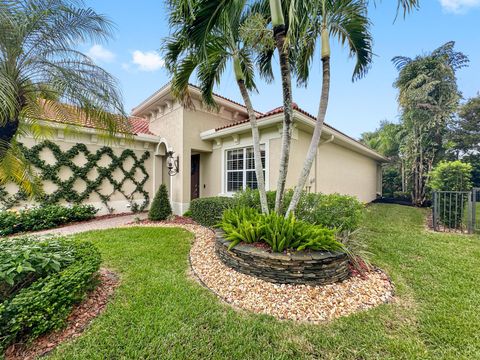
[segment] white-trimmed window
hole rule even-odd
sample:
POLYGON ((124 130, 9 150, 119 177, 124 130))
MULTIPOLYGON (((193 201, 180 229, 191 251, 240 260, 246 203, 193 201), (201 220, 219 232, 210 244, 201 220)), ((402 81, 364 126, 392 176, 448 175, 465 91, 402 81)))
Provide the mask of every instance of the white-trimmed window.
MULTIPOLYGON (((243 148, 239 148, 228 150, 226 152, 226 192, 236 192, 247 188, 254 189, 258 187, 255 171, 255 165, 253 147, 247 147, 243 148)), ((261 144, 261 151, 262 167, 264 171, 264 177, 265 175, 265 147, 261 144)))

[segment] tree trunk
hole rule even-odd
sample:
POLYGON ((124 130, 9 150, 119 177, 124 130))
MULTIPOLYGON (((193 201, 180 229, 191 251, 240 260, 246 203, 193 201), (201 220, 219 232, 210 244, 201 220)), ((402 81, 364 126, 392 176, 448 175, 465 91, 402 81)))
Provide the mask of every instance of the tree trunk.
POLYGON ((260 139, 256 116, 252 105, 251 100, 243 79, 236 79, 247 110, 252 131, 253 146, 254 154, 255 170, 260 198, 261 207, 263 213, 268 214, 269 212, 268 204, 266 194, 265 183, 261 158, 260 139))
POLYGON ((322 70, 323 68, 322 87, 321 98, 318 113, 314 130, 308 151, 304 163, 301 174, 300 175, 291 201, 287 211, 286 216, 295 211, 302 194, 305 185, 311 170, 312 164, 315 159, 320 140, 329 100, 330 76, 330 56, 322 57, 322 70))
POLYGON ((283 100, 284 115, 282 135, 282 141, 280 157, 279 172, 277 184, 275 204, 275 212, 280 213, 282 212, 282 208, 289 163, 290 148, 292 133, 293 116, 291 75, 290 72, 289 53, 285 46, 286 29, 284 25, 274 26, 274 33, 277 49, 279 54, 281 75, 282 80, 283 100))
MULTIPOLYGON (((321 52, 322 68, 322 89, 319 107, 314 130, 310 144, 298 182, 287 211, 286 216, 295 211, 302 194, 305 185, 311 170, 312 164, 315 159, 320 141, 324 122, 328 106, 330 85, 330 48, 329 39, 328 24, 324 22, 321 35, 321 44, 322 48, 321 52)), ((323 10, 325 15, 325 7, 323 10)))

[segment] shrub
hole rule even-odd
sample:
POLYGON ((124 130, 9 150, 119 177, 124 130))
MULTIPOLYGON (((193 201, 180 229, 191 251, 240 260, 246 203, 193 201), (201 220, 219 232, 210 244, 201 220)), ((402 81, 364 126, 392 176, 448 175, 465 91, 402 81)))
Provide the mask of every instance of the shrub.
POLYGON ((13 295, 20 290, 38 279, 51 273, 59 271, 74 261, 74 253, 72 243, 59 239, 53 239, 48 241, 31 238, 18 238, 5 241, 0 241, 0 303, 13 295))
MULTIPOLYGON (((60 241, 50 246, 66 249, 57 251, 50 251, 47 258, 65 251, 72 251, 72 259, 63 263, 58 264, 58 272, 54 267, 41 275, 32 283, 18 291, 0 304, 0 348, 4 348, 13 342, 32 339, 48 331, 55 330, 62 326, 71 311, 73 305, 83 299, 87 291, 93 288, 95 281, 95 275, 99 268, 101 260, 99 252, 91 243, 75 241, 60 241)), ((9 240, 1 246, 8 248, 11 242, 13 248, 20 246, 27 246, 27 244, 16 243, 9 240)), ((33 267, 41 270, 41 264, 33 267)), ((18 255, 18 248, 13 253, 18 255)), ((37 256, 41 253, 36 250, 37 256)))
MULTIPOLYGON (((466 191, 471 190, 472 186, 471 178, 472 174, 472 165, 457 160, 449 162, 445 161, 441 162, 431 171, 429 185, 433 191, 466 191)), ((440 193, 438 197, 438 209, 445 209, 439 213, 439 219, 441 223, 450 228, 459 228, 463 226, 464 221, 463 216, 467 199, 462 195, 451 195, 451 193, 440 193)))
POLYGON ((170 203, 168 196, 168 192, 165 184, 162 184, 156 194, 149 211, 148 218, 154 221, 160 221, 165 220, 172 215, 172 211, 170 203))
POLYGON ((442 161, 431 171, 429 184, 432 190, 439 191, 469 191, 472 187, 471 179, 472 175, 472 167, 469 163, 465 163, 458 161, 442 161))
MULTIPOLYGON (((323 226, 332 229, 336 229, 340 232, 347 231, 353 231, 358 228, 363 214, 364 205, 353 196, 334 194, 308 193, 304 192, 302 195, 295 213, 296 217, 301 220, 314 224, 323 226)), ((237 193, 234 198, 235 206, 255 208, 259 211, 261 210, 258 190, 248 190, 237 193)), ((268 191, 267 196, 270 210, 274 208, 276 191, 268 191)), ((289 203, 293 194, 292 189, 285 193, 284 206, 284 210, 289 203)))
POLYGON ((286 218, 273 212, 267 215, 259 213, 256 209, 248 208, 236 208, 225 211, 221 222, 219 225, 225 232, 225 238, 231 241, 229 248, 236 246, 240 242, 250 243, 259 242, 263 242, 269 245, 274 252, 282 252, 288 249, 301 250, 306 250, 343 251, 343 245, 335 239, 335 231, 319 225, 313 225, 297 219, 292 215, 286 218))
POLYGON ((393 194, 393 198, 397 199, 398 200, 411 202, 412 200, 411 195, 412 194, 408 192, 396 191, 393 194))
POLYGON ((35 231, 53 228, 71 222, 88 220, 94 217, 97 211, 92 205, 75 205, 68 207, 57 205, 47 205, 45 206, 18 211, 0 211, 0 236, 10 235, 16 233, 30 231, 35 231))
POLYGON ((204 226, 211 227, 217 224, 221 221, 223 212, 227 209, 233 207, 234 203, 234 199, 227 197, 210 197, 208 198, 200 198, 192 200, 190 206, 191 214, 191 218, 195 221, 204 226))

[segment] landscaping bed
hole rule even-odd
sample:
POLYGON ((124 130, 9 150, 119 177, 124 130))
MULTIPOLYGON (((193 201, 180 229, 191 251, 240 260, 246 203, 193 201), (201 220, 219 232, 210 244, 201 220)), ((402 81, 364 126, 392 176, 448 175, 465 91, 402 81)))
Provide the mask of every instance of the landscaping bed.
POLYGON ((216 254, 215 246, 216 242, 214 231, 197 225, 184 225, 185 228, 195 233, 196 237, 195 241, 190 252, 190 258, 192 269, 202 284, 208 288, 224 301, 238 308, 258 313, 271 315, 279 319, 285 319, 315 323, 328 321, 360 311, 366 310, 387 302, 392 299, 394 290, 389 278, 381 270, 373 270, 361 276, 352 276, 347 280, 328 285, 320 286, 285 284, 277 284, 252 276, 241 273, 225 265, 216 254))
POLYGON ((311 251, 299 251, 293 252, 275 253, 254 244, 248 244, 242 243, 228 250, 231 241, 225 240, 223 231, 217 229, 216 234, 215 248, 216 253, 225 265, 244 274, 253 276, 266 281, 283 284, 296 284, 323 285, 345 280, 349 275, 349 260, 347 254, 343 252, 311 251))

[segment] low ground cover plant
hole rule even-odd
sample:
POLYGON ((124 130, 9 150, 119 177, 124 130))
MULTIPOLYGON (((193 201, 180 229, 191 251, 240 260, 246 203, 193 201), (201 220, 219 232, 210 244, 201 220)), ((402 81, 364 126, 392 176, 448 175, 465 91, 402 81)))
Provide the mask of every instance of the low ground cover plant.
POLYGON ((92 219, 98 211, 94 206, 88 205, 74 205, 70 207, 55 205, 47 205, 18 211, 0 211, 0 236, 5 236, 17 233, 31 231, 35 231, 53 228, 57 226, 72 222, 92 219))
POLYGON ((344 251, 344 246, 340 242, 336 240, 335 230, 319 225, 310 224, 304 221, 297 219, 292 213, 288 218, 273 212, 267 215, 259 213, 256 209, 243 207, 238 208, 228 209, 223 213, 222 221, 218 225, 225 233, 225 238, 230 241, 229 250, 241 242, 249 243, 262 242, 268 244, 271 248, 273 252, 282 252, 289 249, 298 251, 305 250, 344 251))
POLYGON ((73 305, 83 299, 87 292, 93 288, 96 282, 96 274, 99 268, 101 260, 99 252, 91 242, 66 240, 61 238, 41 240, 32 238, 0 239, 0 350, 5 348, 13 342, 30 340, 44 333, 61 327, 71 311, 73 305))

